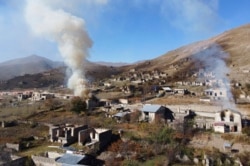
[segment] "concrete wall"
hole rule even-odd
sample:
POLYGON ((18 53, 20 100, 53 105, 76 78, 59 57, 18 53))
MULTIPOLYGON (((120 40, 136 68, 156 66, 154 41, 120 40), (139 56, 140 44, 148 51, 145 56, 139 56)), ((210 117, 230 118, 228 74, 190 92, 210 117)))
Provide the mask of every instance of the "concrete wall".
POLYGON ((59 166, 63 165, 60 163, 56 163, 55 160, 55 159, 48 158, 46 157, 36 156, 32 156, 32 159, 36 166, 59 166))
POLYGON ((94 129, 84 129, 86 130, 79 131, 78 138, 78 144, 81 145, 85 144, 87 141, 90 141, 90 132, 94 129))
POLYGON ((224 126, 216 125, 218 126, 214 126, 214 131, 217 132, 224 133, 225 131, 225 127, 224 126))
POLYGON ((164 105, 172 111, 175 112, 179 112, 177 111, 181 110, 179 111, 188 110, 203 112, 217 112, 223 109, 221 106, 205 105, 194 104, 191 104, 187 105, 164 105))
POLYGON ((62 153, 52 152, 47 152, 47 154, 48 158, 55 159, 62 156, 63 154, 62 153))
POLYGON ((20 144, 18 144, 6 143, 6 147, 10 149, 15 149, 13 150, 19 151, 20 149, 20 144))
POLYGON ((111 142, 112 132, 112 130, 108 130, 99 134, 99 142, 100 140, 99 148, 100 150, 104 148, 106 146, 111 142))

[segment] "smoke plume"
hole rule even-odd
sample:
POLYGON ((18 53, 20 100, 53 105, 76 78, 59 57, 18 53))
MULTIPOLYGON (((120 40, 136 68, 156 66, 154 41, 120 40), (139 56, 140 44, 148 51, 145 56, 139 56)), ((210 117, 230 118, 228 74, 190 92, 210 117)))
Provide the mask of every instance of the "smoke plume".
POLYGON ((76 96, 86 97, 84 95, 86 90, 85 83, 86 83, 83 70, 84 61, 88 55, 88 49, 92 46, 92 42, 87 33, 85 29, 84 20, 69 13, 61 9, 55 9, 50 5, 49 1, 37 0, 27 0, 27 5, 25 11, 25 17, 32 31, 36 36, 40 37, 44 37, 51 41, 55 41, 58 45, 58 49, 60 53, 63 58, 66 65, 71 70, 72 74, 68 81, 68 88, 73 89, 76 96))
POLYGON ((212 72, 214 76, 214 79, 218 81, 217 85, 216 83, 216 88, 223 89, 225 89, 227 94, 227 97, 223 100, 222 101, 223 107, 231 108, 235 109, 236 107, 234 103, 233 101, 232 103, 233 97, 232 93, 231 91, 229 77, 228 79, 227 75, 229 72, 230 71, 226 64, 226 59, 228 58, 228 54, 222 50, 220 46, 216 44, 213 44, 196 53, 194 57, 204 65, 205 71, 210 72, 212 72))

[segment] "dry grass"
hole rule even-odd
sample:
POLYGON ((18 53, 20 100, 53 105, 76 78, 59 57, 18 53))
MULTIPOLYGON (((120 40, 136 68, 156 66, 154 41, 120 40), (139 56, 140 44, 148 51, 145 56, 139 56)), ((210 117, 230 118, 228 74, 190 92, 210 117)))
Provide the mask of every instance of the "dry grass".
POLYGON ((4 107, 0 109, 0 121, 8 121, 13 120, 20 119, 24 118, 33 114, 39 113, 39 112, 43 111, 42 104, 40 103, 32 103, 30 104, 25 101, 20 103, 16 106, 12 106, 4 107))
POLYGON ((63 150, 59 148, 53 147, 49 147, 52 146, 59 146, 57 147, 61 146, 61 145, 57 143, 52 143, 46 142, 38 146, 31 148, 28 149, 20 152, 18 152, 19 157, 20 156, 26 156, 37 155, 44 154, 46 152, 51 151, 49 152, 54 152, 63 153, 63 150))
POLYGON ((31 136, 35 136, 47 138, 49 129, 45 126, 39 126, 41 125, 35 126, 28 124, 18 124, 18 125, 10 127, 2 128, 0 128, 0 144, 7 143, 7 142, 11 143, 15 142, 19 142, 21 138, 26 138, 31 136))
POLYGON ((200 102, 198 97, 182 96, 166 96, 168 97, 156 98, 146 102, 149 102, 147 103, 156 104, 164 104, 162 103, 171 105, 174 104, 202 104, 202 102, 200 102))

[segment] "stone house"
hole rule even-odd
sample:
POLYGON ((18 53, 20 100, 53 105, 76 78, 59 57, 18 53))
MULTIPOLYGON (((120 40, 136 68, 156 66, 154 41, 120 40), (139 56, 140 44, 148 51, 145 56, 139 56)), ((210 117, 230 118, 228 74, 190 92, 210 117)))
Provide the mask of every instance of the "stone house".
POLYGON ((242 128, 242 114, 241 116, 240 112, 230 109, 225 109, 215 113, 214 131, 217 132, 223 133, 228 132, 241 132, 242 128))
POLYGON ((78 126, 74 125, 70 125, 66 124, 67 125, 57 126, 50 126, 49 130, 50 140, 52 142, 58 142, 64 144, 70 144, 76 142, 78 139, 78 133, 82 130, 84 130, 88 128, 88 126, 86 125, 78 126))
POLYGON ((107 146, 111 141, 112 134, 112 130, 108 129, 98 128, 89 128, 84 130, 83 130, 79 132, 78 137, 78 144, 80 145, 84 145, 89 147, 93 147, 98 150, 101 150, 107 146))
POLYGON ((173 113, 172 111, 165 107, 160 105, 157 105, 145 104, 141 110, 142 114, 141 113, 140 121, 145 121, 150 122, 150 123, 155 121, 157 118, 167 120, 173 121, 174 118, 173 113))

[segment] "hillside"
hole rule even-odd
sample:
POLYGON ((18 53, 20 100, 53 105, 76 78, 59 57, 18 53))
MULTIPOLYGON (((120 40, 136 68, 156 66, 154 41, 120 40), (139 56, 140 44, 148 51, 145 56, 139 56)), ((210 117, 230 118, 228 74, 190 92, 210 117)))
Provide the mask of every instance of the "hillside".
MULTIPOLYGON (((225 70, 225 72, 231 81, 236 81, 242 84, 250 83, 250 79, 249 75, 250 71, 250 45, 249 47, 250 39, 248 36, 250 31, 250 24, 238 28, 232 29, 210 39, 193 43, 168 52, 161 56, 151 60, 146 60, 133 64, 119 67, 107 65, 102 65, 87 61, 84 66, 87 78, 90 82, 112 77, 110 75, 118 75, 124 73, 124 74, 128 73, 130 69, 136 69, 136 71, 146 71, 159 70, 167 73, 170 80, 179 80, 196 79, 191 77, 194 72, 204 68, 216 70, 225 70), (227 68, 220 68, 220 64, 215 65, 217 61, 221 61, 225 62, 227 68)), ((34 88, 47 87, 53 85, 62 85, 66 84, 66 68, 58 68, 54 69, 57 65, 49 60, 44 60, 45 58, 40 57, 41 61, 36 62, 39 57, 37 56, 32 56, 20 61, 20 59, 0 64, 0 74, 1 78, 6 78, 6 76, 13 76, 18 74, 12 74, 13 70, 18 71, 22 76, 16 77, 7 81, 2 81, 0 85, 0 89, 11 89, 19 87, 22 88, 34 88), (42 73, 32 75, 26 71, 37 73, 41 72, 42 73), (42 72, 49 71, 50 77, 42 72), (14 64, 16 69, 12 69, 14 64)))
MULTIPOLYGON (((22 76, 18 76, 8 80, 4 81, 0 81, 0 90, 7 90, 20 89, 39 88, 52 87, 57 87, 62 85, 66 85, 67 81, 67 73, 70 73, 68 72, 66 67, 60 67, 55 69, 47 70, 47 71, 35 74, 26 74, 22 76)), ((111 74, 115 74, 119 73, 119 70, 113 67, 104 66, 100 65, 90 62, 87 61, 85 65, 84 66, 84 70, 86 74, 87 80, 91 82, 110 77, 111 74)))
POLYGON ((229 69, 228 77, 232 80, 237 80, 241 81, 245 83, 250 81, 249 79, 246 79, 246 74, 250 68, 250 45, 249 47, 250 39, 249 35, 250 33, 250 24, 241 27, 230 30, 223 33, 210 39, 193 43, 179 48, 168 52, 160 57, 137 64, 120 67, 123 71, 128 71, 133 68, 139 71, 151 71, 156 69, 167 72, 171 76, 177 76, 181 74, 186 75, 187 79, 193 71, 205 67, 206 62, 210 56, 203 59, 199 58, 205 54, 209 54, 216 44, 217 50, 213 50, 212 56, 218 56, 219 59, 221 54, 225 55, 223 59, 229 69))
POLYGON ((12 60, 1 63, 0 64, 0 80, 6 80, 11 79, 18 76, 22 76, 26 74, 35 74, 39 73, 63 66, 63 63, 61 62, 55 62, 50 60, 46 58, 35 55, 31 55, 31 56, 26 57, 12 60))

